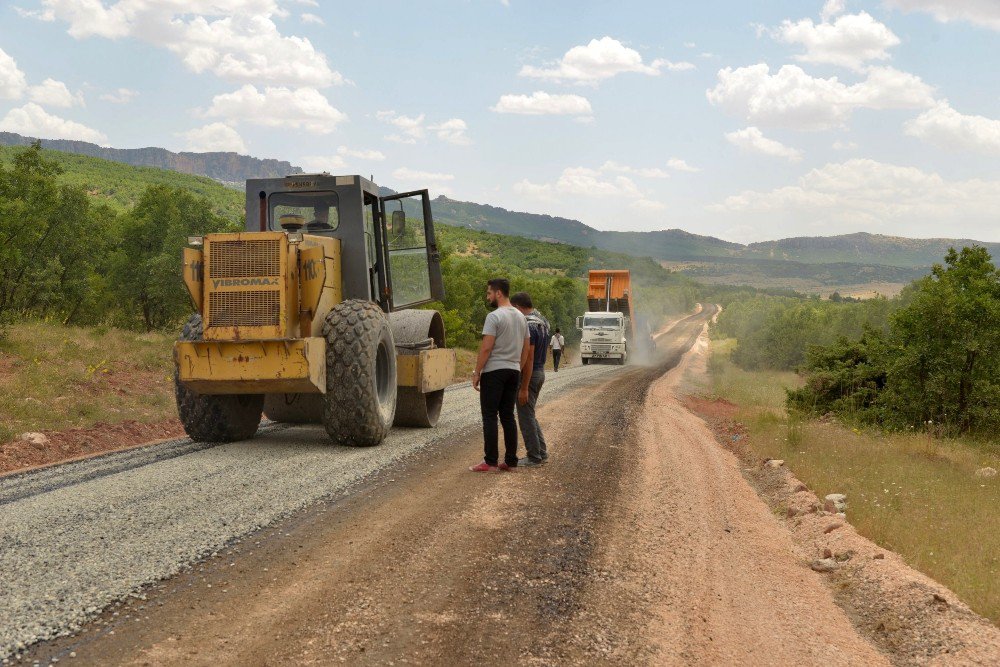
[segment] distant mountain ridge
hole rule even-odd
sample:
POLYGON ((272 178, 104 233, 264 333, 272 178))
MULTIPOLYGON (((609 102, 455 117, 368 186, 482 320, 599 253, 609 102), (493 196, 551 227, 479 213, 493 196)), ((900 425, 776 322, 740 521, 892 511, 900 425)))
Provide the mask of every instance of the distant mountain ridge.
MULTIPOLYGON (((84 155, 136 166, 154 167, 178 172, 205 176, 230 184, 242 183, 249 178, 280 177, 296 173, 302 173, 302 169, 286 161, 271 159, 262 159, 230 152, 208 152, 204 153, 186 152, 176 153, 162 148, 152 147, 129 149, 108 148, 84 141, 40 139, 43 148, 84 155)), ((0 146, 26 146, 39 139, 8 132, 0 132, 0 146)))
POLYGON ((942 260, 949 247, 981 245, 1000 261, 1000 243, 948 238, 920 239, 872 234, 864 232, 828 237, 797 237, 745 245, 675 229, 646 232, 628 231, 600 231, 576 220, 543 215, 511 211, 498 207, 454 200, 442 196, 434 200, 434 219, 454 225, 485 231, 597 248, 639 256, 648 256, 667 261, 787 261, 803 264, 857 264, 907 268, 928 267, 942 260))
MULTIPOLYGON (((796 237, 745 245, 677 229, 650 231, 601 231, 574 219, 509 210, 504 208, 438 196, 433 202, 435 221, 481 231, 606 250, 677 263, 754 264, 772 273, 777 270, 776 262, 789 262, 799 265, 843 266, 848 264, 907 269, 924 268, 942 260, 949 247, 981 245, 1000 261, 1000 243, 948 238, 922 239, 880 235, 863 232, 829 237, 796 237)), ((42 146, 48 149, 94 157, 135 166, 152 167, 181 173, 205 176, 242 189, 246 178, 279 177, 303 171, 287 161, 257 158, 224 152, 202 153, 185 152, 175 153, 162 148, 116 149, 81 141, 42 139, 42 146)), ((0 146, 27 146, 37 139, 0 131, 0 146)))

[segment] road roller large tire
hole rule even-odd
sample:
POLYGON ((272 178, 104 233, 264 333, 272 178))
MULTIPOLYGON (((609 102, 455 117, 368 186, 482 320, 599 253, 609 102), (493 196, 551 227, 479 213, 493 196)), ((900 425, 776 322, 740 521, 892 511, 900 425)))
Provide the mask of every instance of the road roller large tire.
POLYGON ((322 394, 302 393, 292 394, 266 394, 263 410, 266 417, 272 421, 285 423, 302 424, 308 423, 315 424, 323 424, 324 398, 322 394))
POLYGON ((350 446, 375 446, 384 440, 394 420, 397 394, 395 346, 388 320, 376 304, 359 300, 347 300, 334 307, 327 315, 322 331, 327 341, 327 392, 324 396, 323 423, 326 430, 335 443, 350 446))
MULTIPOLYGON (((429 339, 433 341, 433 346, 437 348, 445 348, 445 331, 443 321, 439 312, 432 310, 403 310, 390 313, 389 320, 398 353, 405 355, 408 351, 407 346, 417 345, 429 339)), ((434 427, 438 422, 441 412, 445 393, 443 389, 424 394, 414 387, 398 387, 396 411, 394 424, 398 426, 419 427, 434 427)))
MULTIPOLYGON (((210 395, 200 394, 179 383, 178 371, 175 367, 175 394, 179 418, 187 434, 192 440, 200 442, 228 442, 248 439, 255 435, 260 423, 264 399, 263 394, 210 395)), ((203 339, 203 326, 201 316, 196 314, 191 317, 182 330, 180 341, 198 341, 203 339)))

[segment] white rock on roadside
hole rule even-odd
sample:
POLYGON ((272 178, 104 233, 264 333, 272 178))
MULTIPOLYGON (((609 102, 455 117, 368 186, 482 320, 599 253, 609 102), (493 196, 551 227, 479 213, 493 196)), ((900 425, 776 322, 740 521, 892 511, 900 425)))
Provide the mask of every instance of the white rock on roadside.
POLYGON ((768 459, 764 465, 771 468, 778 468, 784 466, 784 460, 776 459, 768 459))
POLYGON ((49 444, 49 440, 43 433, 37 432, 27 432, 20 435, 19 439, 26 441, 34 445, 43 446, 49 444))
POLYGON ((998 473, 997 469, 989 466, 976 470, 975 477, 980 478, 989 478, 996 477, 998 473))
POLYGON ((843 494, 830 494, 825 497, 824 504, 824 510, 833 513, 842 513, 846 512, 847 506, 847 497, 843 494))

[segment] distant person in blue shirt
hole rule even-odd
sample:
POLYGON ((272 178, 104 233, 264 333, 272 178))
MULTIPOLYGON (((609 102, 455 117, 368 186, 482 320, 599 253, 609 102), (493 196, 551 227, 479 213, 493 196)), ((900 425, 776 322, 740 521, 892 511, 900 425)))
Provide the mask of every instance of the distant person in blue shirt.
POLYGON ((544 464, 548 459, 547 445, 536 417, 536 406, 538 397, 545 380, 545 363, 550 340, 549 323, 533 306, 530 296, 525 291, 512 295, 509 302, 524 315, 528 325, 528 341, 529 351, 522 369, 517 404, 517 417, 527 453, 526 457, 519 459, 518 467, 530 467, 544 464))

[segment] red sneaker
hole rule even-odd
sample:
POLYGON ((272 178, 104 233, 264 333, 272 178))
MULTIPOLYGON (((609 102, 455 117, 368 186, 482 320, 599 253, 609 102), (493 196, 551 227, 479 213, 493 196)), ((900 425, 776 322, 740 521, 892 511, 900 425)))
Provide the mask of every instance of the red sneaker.
POLYGON ((470 467, 469 470, 475 472, 497 472, 499 467, 493 466, 485 462, 470 467))
POLYGON ((513 470, 514 466, 511 466, 504 462, 502 462, 497 465, 498 470, 503 471, 509 471, 513 470))

